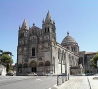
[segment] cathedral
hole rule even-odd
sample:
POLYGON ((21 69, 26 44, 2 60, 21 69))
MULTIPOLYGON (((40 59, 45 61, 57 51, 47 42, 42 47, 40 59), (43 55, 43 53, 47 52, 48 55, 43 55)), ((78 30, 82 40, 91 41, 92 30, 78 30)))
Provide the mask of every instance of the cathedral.
POLYGON ((73 72, 73 70, 79 66, 78 64, 79 58, 79 48, 78 44, 75 40, 75 39, 70 36, 69 33, 70 32, 67 32, 67 36, 62 40, 61 44, 56 41, 56 28, 55 23, 52 19, 50 14, 48 10, 48 12, 46 16, 45 20, 42 21, 42 28, 36 27, 34 23, 32 27, 29 27, 26 20, 25 18, 22 25, 23 26, 19 26, 18 37, 17 55, 17 73, 20 74, 24 74, 35 73, 39 75, 42 75, 50 73, 57 75, 58 74, 66 73, 67 75, 73 72))

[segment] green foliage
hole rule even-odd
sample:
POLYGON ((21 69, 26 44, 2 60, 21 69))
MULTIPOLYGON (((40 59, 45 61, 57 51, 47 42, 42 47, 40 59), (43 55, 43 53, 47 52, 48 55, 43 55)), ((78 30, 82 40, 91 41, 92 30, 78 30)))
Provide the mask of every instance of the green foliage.
POLYGON ((97 68, 97 64, 98 56, 98 51, 91 60, 90 59, 92 66, 95 66, 93 67, 97 68))
POLYGON ((7 54, 3 54, 0 59, 1 63, 5 66, 7 66, 7 64, 12 64, 13 62, 12 57, 7 54))
POLYGON ((10 52, 3 52, 1 49, 0 51, 0 64, 4 65, 5 67, 6 65, 7 73, 11 68, 11 66, 13 62, 12 55, 12 53, 10 52))

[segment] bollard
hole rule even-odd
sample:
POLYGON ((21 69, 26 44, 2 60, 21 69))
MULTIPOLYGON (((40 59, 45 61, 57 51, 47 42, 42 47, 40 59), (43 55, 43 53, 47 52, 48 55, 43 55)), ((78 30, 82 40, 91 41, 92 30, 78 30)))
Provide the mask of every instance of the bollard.
POLYGON ((62 76, 62 83, 66 82, 65 81, 65 76, 62 76))
POLYGON ((57 77, 57 87, 59 85, 58 80, 58 74, 57 77))
POLYGON ((68 81, 69 79, 69 73, 68 75, 68 81))
POLYGON ((58 75, 57 76, 57 85, 61 85, 62 83, 62 76, 58 75))
POLYGON ((65 81, 67 81, 67 75, 65 78, 65 81))
POLYGON ((62 76, 60 74, 59 79, 59 83, 61 86, 62 82, 62 76))

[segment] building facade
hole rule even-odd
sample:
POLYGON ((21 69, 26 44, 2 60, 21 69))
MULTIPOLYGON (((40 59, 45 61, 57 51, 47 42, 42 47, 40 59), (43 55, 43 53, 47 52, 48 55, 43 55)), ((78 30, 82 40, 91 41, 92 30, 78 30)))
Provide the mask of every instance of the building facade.
POLYGON ((90 61, 97 52, 88 52, 83 51, 79 52, 79 64, 82 64, 83 65, 84 73, 97 73, 97 69, 95 68, 93 68, 95 67, 91 65, 91 61, 90 61))
POLYGON ((6 67, 1 64, 0 65, 0 75, 2 76, 6 76, 6 67))
POLYGON ((61 44, 57 43, 56 38, 56 28, 55 23, 51 18, 49 11, 48 12, 46 16, 45 20, 42 21, 42 29, 38 27, 37 27, 34 23, 32 27, 28 27, 28 25, 26 19, 23 22, 22 26, 19 26, 18 40, 17 53, 17 73, 23 74, 27 73, 31 73, 44 74, 50 73, 57 74, 65 73, 66 71, 66 74, 70 74, 70 68, 76 66, 78 66, 79 54, 78 56, 79 48, 78 44, 71 36, 70 37, 68 32, 67 35, 64 39, 61 44))

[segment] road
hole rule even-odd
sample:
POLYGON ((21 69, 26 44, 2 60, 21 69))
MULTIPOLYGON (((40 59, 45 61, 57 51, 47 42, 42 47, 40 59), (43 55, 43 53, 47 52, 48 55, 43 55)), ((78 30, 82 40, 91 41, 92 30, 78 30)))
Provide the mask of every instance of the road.
POLYGON ((57 77, 55 76, 7 76, 3 77, 5 76, 0 76, 0 89, 98 89, 98 83, 97 85, 98 81, 98 76, 70 76, 70 80, 66 81, 66 82, 59 86, 56 86, 57 81, 57 77))
POLYGON ((56 80, 57 77, 55 76, 7 76, 3 77, 5 76, 0 76, 0 89, 49 89, 54 85, 55 85, 57 81, 56 80))

